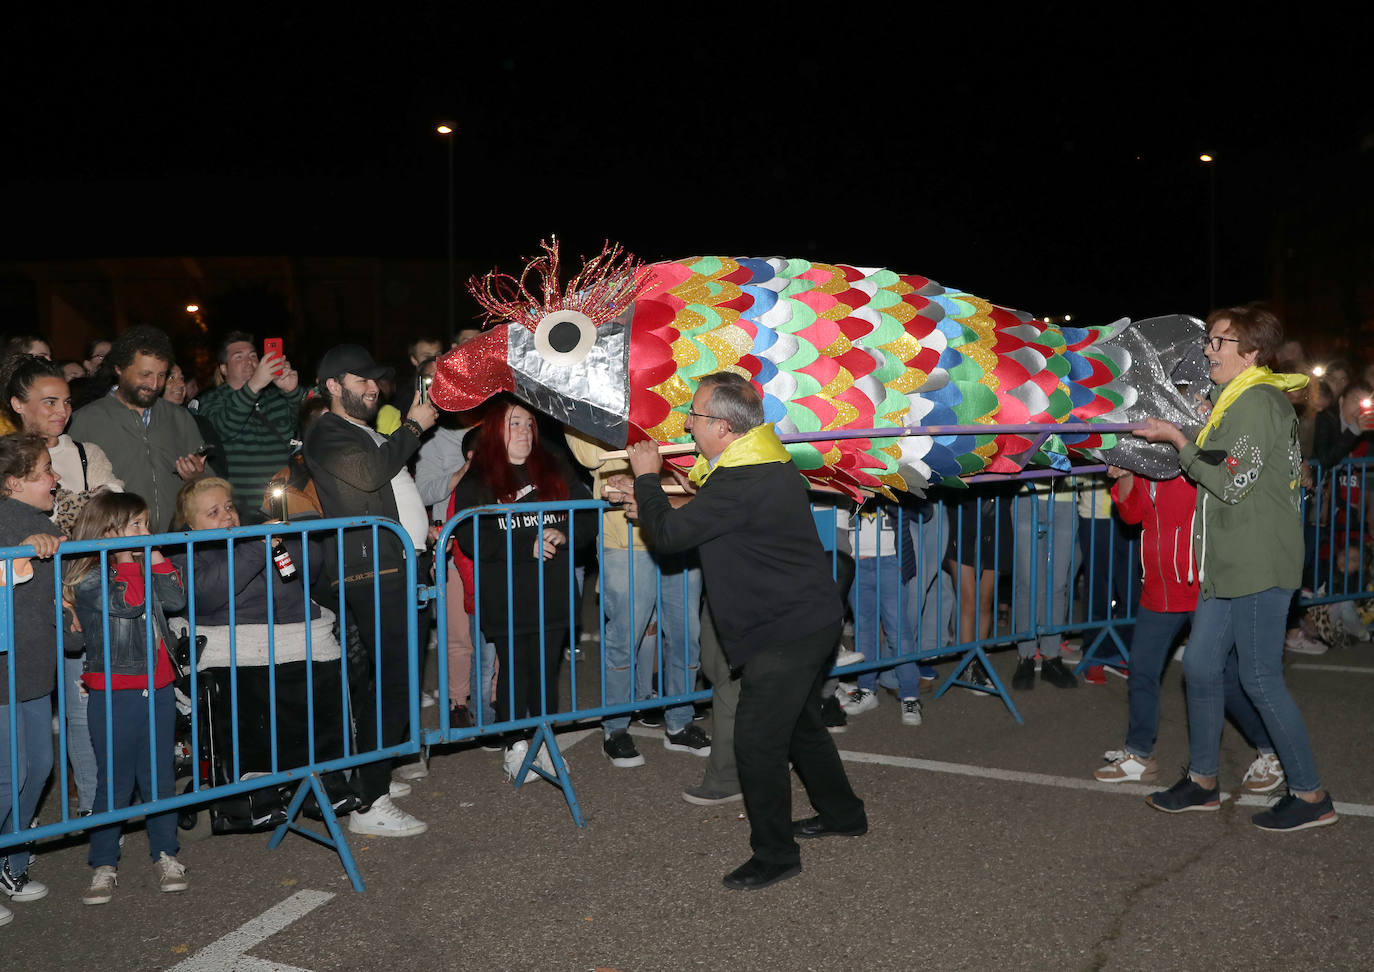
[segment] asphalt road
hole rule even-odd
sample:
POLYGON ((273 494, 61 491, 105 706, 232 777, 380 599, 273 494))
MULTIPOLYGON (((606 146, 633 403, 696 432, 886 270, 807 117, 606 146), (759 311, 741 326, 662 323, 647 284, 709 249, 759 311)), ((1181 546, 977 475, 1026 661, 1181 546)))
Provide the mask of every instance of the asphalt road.
MULTIPOLYGON (((855 788, 866 801, 872 828, 866 837, 807 842, 801 876, 758 893, 727 892, 719 878, 749 856, 741 803, 717 809, 688 805, 679 791, 700 778, 702 760, 660 748, 658 731, 635 729, 647 766, 617 771, 599 753, 599 729, 576 726, 561 735, 587 825, 574 827, 560 791, 539 779, 518 789, 502 781, 501 754, 472 749, 439 753, 404 805, 431 825, 428 835, 409 839, 354 838, 352 844, 368 890, 354 893, 333 853, 295 835, 270 852, 264 835, 208 838, 182 847, 193 885, 185 895, 158 894, 141 829, 129 833, 120 887, 109 906, 85 907, 79 901, 89 876, 81 841, 47 842, 31 873, 53 889, 43 901, 11 905, 16 919, 0 932, 21 969, 339 970, 368 969, 632 970, 709 969, 1352 969, 1373 967, 1374 778, 1363 762, 1373 752, 1374 646, 1290 660, 1289 679, 1309 724, 1319 767, 1344 813, 1338 825, 1296 834, 1261 833, 1248 822, 1256 808, 1228 800, 1218 814, 1162 815, 1142 801, 1152 787, 1096 784, 1089 774, 1124 735, 1126 682, 1059 691, 1044 683, 1016 697, 1027 723, 1019 727, 997 701, 957 690, 928 703, 923 727, 903 727, 892 695, 837 737, 855 788)), ((1164 786, 1186 760, 1186 726, 1179 664, 1167 671, 1159 753, 1164 786)), ((1222 788, 1234 792, 1253 755, 1230 727, 1222 744, 1222 788)), ((994 666, 1008 679, 1015 655, 1001 651, 994 666)), ((807 811, 797 784, 796 814, 807 811)))

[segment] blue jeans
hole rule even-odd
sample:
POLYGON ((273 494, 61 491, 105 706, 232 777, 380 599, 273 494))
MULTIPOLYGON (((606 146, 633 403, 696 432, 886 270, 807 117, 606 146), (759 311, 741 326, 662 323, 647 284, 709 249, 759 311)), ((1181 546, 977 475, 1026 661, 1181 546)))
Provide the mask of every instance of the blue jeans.
MULTIPOLYGON (((52 726, 52 713, 49 695, 19 703, 15 708, 17 765, 10 766, 10 705, 0 705, 0 834, 6 835, 23 831, 34 817, 40 797, 53 767, 52 726), (12 807, 14 789, 18 790, 19 818, 14 820, 12 807)), ((29 862, 28 848, 15 848, 8 852, 8 866, 12 874, 26 874, 29 862)), ((0 674, 5 672, 5 664, 0 659, 0 674)))
POLYGON ((88 694, 79 681, 84 665, 84 655, 74 658, 64 658, 66 722, 67 726, 67 755, 78 794, 78 809, 83 811, 92 809, 97 786, 97 766, 88 723, 88 694))
POLYGON ((492 677, 496 670, 496 651, 495 644, 485 638, 482 632, 478 629, 475 618, 470 618, 474 651, 473 662, 471 666, 470 703, 473 712, 480 713, 482 725, 486 725, 495 721, 496 715, 492 697, 492 677))
POLYGON ((1241 687, 1253 702, 1271 738, 1293 792, 1314 792, 1321 787, 1303 719, 1285 684, 1282 671, 1285 622, 1292 590, 1273 587, 1259 593, 1236 598, 1212 598, 1199 600, 1184 661, 1190 729, 1190 771, 1197 777, 1217 776, 1225 694, 1224 688, 1226 657, 1235 645, 1241 687))
MULTIPOLYGON (((1160 683, 1170 652, 1180 630, 1193 616, 1186 612, 1162 613, 1138 606, 1128 683, 1129 718, 1125 749, 1138 757, 1147 758, 1153 755, 1158 730, 1160 707, 1160 683)), ((1273 753, 1273 746, 1260 715, 1241 687, 1237 651, 1227 652, 1224 674, 1225 710, 1251 744, 1264 753, 1273 753)))
MULTIPOLYGON (((1140 597, 1139 559, 1130 533, 1134 528, 1128 527, 1115 518, 1090 518, 1079 516, 1078 537, 1082 568, 1088 585, 1087 602, 1087 619, 1088 624, 1125 617, 1140 597)), ((1114 641, 1106 640, 1095 655, 1095 659, 1110 661, 1120 656, 1114 641)), ((1132 625, 1115 626, 1115 632, 1129 652, 1132 642, 1132 625)))
POLYGON ((907 586, 907 611, 913 628, 919 632, 917 647, 922 653, 928 653, 951 643, 951 620, 956 599, 951 576, 941 567, 948 536, 947 521, 943 515, 937 515, 923 522, 913 515, 906 520, 913 537, 913 551, 916 557, 916 574, 907 586))
MULTIPOLYGON (((856 558, 856 574, 848 597, 855 621, 855 650, 862 652, 869 662, 913 652, 912 616, 906 610, 906 598, 898 556, 856 558)), ((905 662, 895 667, 896 687, 900 698, 916 698, 919 693, 919 672, 915 662, 905 662)), ((859 688, 873 690, 879 679, 878 671, 868 671, 858 677, 859 688)))
MULTIPOLYGON (((98 784, 94 809, 96 814, 133 805, 136 792, 140 802, 171 798, 175 794, 174 761, 175 696, 172 685, 154 691, 154 733, 150 734, 146 692, 133 689, 89 692, 88 714, 98 769, 98 784), (106 707, 111 706, 113 734, 113 766, 107 765, 106 752, 107 738, 106 707), (157 793, 153 793, 150 742, 152 755, 157 761, 157 793), (113 780, 113 805, 109 792, 113 780)), ((156 862, 162 852, 175 857, 178 851, 176 811, 147 815, 145 824, 151 858, 156 862)), ((91 829, 88 862, 92 868, 118 865, 120 854, 119 840, 122 823, 91 829)))
MULTIPOLYGON (((1033 592, 1036 626, 1059 626, 1067 623, 1071 582, 1074 573, 1075 541, 1078 517, 1074 505, 1022 493, 1014 497, 1012 514, 1015 522, 1015 565, 1012 627, 1018 631, 1026 630, 1030 622, 1033 592), (1038 579, 1032 590, 1031 577, 1038 579)), ((1059 657, 1062 633, 1040 635, 1017 643, 1019 658, 1033 658, 1038 648, 1043 659, 1059 657)))
MULTIPOLYGON (((667 697, 685 694, 693 690, 699 665, 701 569, 687 565, 682 557, 665 557, 657 561, 648 550, 605 549, 601 567, 601 589, 606 620, 603 649, 605 704, 612 705, 631 701, 650 697, 651 681, 644 681, 644 664, 635 678, 633 659, 656 607, 657 591, 661 587, 661 610, 657 624, 662 647, 662 694, 667 697), (656 584, 656 576, 661 569, 662 585, 656 584)), ((680 733, 691 723, 695 709, 689 703, 668 708, 664 713, 667 733, 680 733)), ((629 728, 629 715, 607 718, 602 726, 606 734, 629 728)))

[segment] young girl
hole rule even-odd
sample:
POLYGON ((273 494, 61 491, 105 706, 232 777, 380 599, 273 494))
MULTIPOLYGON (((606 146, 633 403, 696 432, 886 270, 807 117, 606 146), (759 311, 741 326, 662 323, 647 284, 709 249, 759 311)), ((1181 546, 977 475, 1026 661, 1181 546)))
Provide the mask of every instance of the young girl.
MULTIPOLYGON (((52 558, 62 538, 48 517, 52 507, 55 479, 45 444, 39 436, 15 434, 0 437, 0 547, 32 546, 36 554, 27 572, 31 580, 13 591, 13 615, 0 621, 12 625, 14 640, 0 656, 0 834, 17 835, 32 820, 53 765, 50 695, 56 684, 57 657, 52 558), (10 716, 15 717, 15 739, 10 738, 10 716), (15 689, 12 698, 8 687, 12 669, 15 689), (11 766, 11 741, 15 746, 17 761, 11 766), (17 790, 18 815, 12 813, 17 790)), ((29 851, 21 845, 0 853, 0 891, 14 902, 41 900, 49 892, 45 885, 28 877, 29 851)), ((15 580, 24 579, 23 558, 14 560, 15 580)), ((9 911, 0 905, 0 926, 12 919, 9 911)))
MULTIPOLYGON (((87 661, 82 680, 89 693, 88 717, 98 768, 95 813, 131 806, 136 791, 143 801, 174 796, 174 670, 166 647, 172 640, 164 612, 182 609, 187 601, 180 574, 155 548, 150 551, 153 632, 157 639, 154 670, 149 674, 145 613, 147 601, 141 550, 129 549, 109 553, 108 602, 103 602, 99 554, 75 558, 65 567, 64 596, 73 603, 86 638, 87 661), (157 793, 152 792, 151 733, 157 760, 157 793), (154 695, 155 725, 149 725, 148 692, 154 695), (112 732, 113 766, 106 757, 112 732), (109 644, 105 644, 107 616, 109 644)), ((73 540, 148 536, 148 509, 143 499, 132 493, 99 493, 91 497, 76 521, 73 540)), ((145 825, 161 891, 180 892, 188 887, 184 866, 177 861, 177 813, 148 815, 145 825)), ((115 823, 91 830, 89 862, 95 873, 82 902, 89 905, 108 903, 116 886, 121 824, 115 823)))

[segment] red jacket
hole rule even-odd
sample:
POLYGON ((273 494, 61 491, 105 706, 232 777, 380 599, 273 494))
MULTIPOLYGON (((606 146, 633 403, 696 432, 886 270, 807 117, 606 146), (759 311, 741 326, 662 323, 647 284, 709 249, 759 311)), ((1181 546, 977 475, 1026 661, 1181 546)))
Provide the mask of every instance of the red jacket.
POLYGON ((1196 500, 1196 488, 1183 474, 1169 480, 1155 481, 1136 475, 1133 488, 1124 499, 1120 496, 1120 480, 1111 487, 1111 497, 1122 520, 1129 524, 1141 523, 1143 528, 1139 546, 1144 578, 1140 601, 1141 606, 1160 613, 1192 612, 1198 599, 1198 585, 1193 563, 1191 543, 1191 526, 1196 500))

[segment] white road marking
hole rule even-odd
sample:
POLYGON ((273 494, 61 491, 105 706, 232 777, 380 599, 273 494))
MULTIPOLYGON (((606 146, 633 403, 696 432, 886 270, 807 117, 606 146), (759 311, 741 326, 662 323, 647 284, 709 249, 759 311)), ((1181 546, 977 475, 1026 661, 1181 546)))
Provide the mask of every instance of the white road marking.
MULTIPOLYGON (((1143 797, 1162 788, 1157 784, 1102 783, 1095 780, 1058 776, 888 755, 840 750, 841 759, 852 762, 894 766, 933 772, 1068 789, 1092 791, 1143 797)), ((1271 795, 1234 794, 1224 791, 1220 794, 1222 801, 1235 797, 1239 806, 1267 806, 1274 800, 1271 795)), ((1338 813, 1353 816, 1374 817, 1374 806, 1362 804, 1335 802, 1338 813)))
MULTIPOLYGON (((1095 780, 1060 776, 874 753, 840 750, 841 759, 851 762, 884 765, 954 775, 1075 790, 1144 797, 1163 788, 1162 784, 1103 783, 1095 780)), ((1269 806, 1273 801, 1273 795, 1236 794, 1222 790, 1222 801, 1235 798, 1238 806, 1269 806)), ((1334 805, 1339 815, 1374 817, 1374 805, 1335 801, 1334 805)), ((632 726, 630 730, 631 735, 645 737, 660 736, 663 730, 632 726)), ((587 733, 567 734, 574 742, 584 738, 587 733)), ((1356 669, 1361 672, 1374 672, 1374 669, 1356 669)))
POLYGON ((1374 668, 1368 667, 1311 664, 1307 663, 1289 664, 1288 668, 1295 669, 1336 672, 1337 673, 1374 674, 1374 668))
POLYGON ((333 893, 310 890, 302 890, 221 938, 172 968, 169 972, 305 972, 297 968, 243 955, 247 951, 333 898, 333 893))

